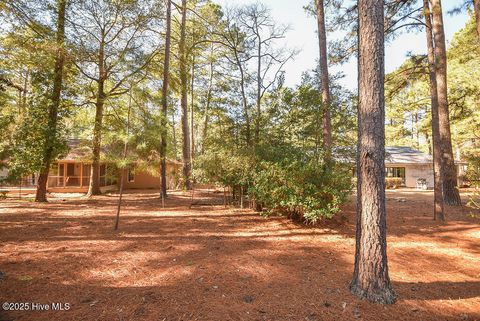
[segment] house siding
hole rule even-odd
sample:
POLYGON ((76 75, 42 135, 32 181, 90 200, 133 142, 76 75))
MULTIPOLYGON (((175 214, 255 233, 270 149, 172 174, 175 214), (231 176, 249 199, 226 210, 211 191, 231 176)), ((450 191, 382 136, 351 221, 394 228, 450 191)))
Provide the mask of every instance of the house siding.
MULTIPOLYGON (((129 170, 125 169, 124 176, 125 177, 124 186, 127 189, 160 189, 160 177, 158 173, 153 174, 147 171, 139 170, 134 170, 134 180, 130 182, 128 180, 128 171, 129 170)), ((167 177, 167 189, 174 189, 178 187, 179 180, 181 168, 181 164, 173 163, 167 163, 166 169, 167 177)))
POLYGON ((417 183, 417 179, 421 178, 426 179, 427 188, 433 188, 434 183, 433 170, 432 165, 422 165, 405 165, 405 183, 406 187, 410 187, 415 188, 417 183))

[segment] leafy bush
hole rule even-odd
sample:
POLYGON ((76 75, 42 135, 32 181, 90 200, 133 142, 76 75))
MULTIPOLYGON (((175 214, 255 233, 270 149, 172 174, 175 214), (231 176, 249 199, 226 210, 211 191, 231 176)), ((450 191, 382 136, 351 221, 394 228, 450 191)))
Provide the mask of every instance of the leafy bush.
POLYGON ((337 213, 351 191, 352 185, 352 176, 350 166, 332 162, 328 167, 324 162, 322 155, 314 154, 309 154, 299 148, 290 145, 283 144, 279 145, 259 145, 255 150, 234 152, 219 148, 215 152, 202 155, 196 159, 195 177, 198 182, 217 182, 225 186, 229 186, 236 195, 242 193, 259 208, 265 209, 264 214, 278 213, 285 214, 291 218, 306 223, 314 223, 324 218, 331 218, 337 213))
POLYGON ((395 189, 399 187, 403 184, 403 182, 402 178, 398 177, 386 177, 385 180, 387 189, 391 188, 395 188, 395 189))
POLYGON ((480 209, 480 158, 477 154, 473 154, 468 157, 469 162, 469 166, 465 176, 469 182, 471 187, 474 188, 473 192, 469 198, 467 205, 475 209, 480 209))
POLYGON ((252 185, 249 189, 249 193, 255 198, 256 202, 260 202, 270 210, 266 213, 283 212, 292 218, 307 223, 314 223, 323 218, 332 218, 340 209, 340 205, 344 203, 351 190, 351 175, 348 169, 339 165, 332 165, 327 169, 319 162, 312 160, 284 160, 277 163, 264 161, 259 164, 252 185))
POLYGON ((237 154, 224 150, 220 150, 214 153, 211 153, 198 156, 196 160, 196 166, 194 170, 194 174, 196 181, 202 183, 213 182, 217 182, 225 186, 235 187, 242 186, 246 187, 250 184, 254 170, 254 160, 250 155, 237 154))

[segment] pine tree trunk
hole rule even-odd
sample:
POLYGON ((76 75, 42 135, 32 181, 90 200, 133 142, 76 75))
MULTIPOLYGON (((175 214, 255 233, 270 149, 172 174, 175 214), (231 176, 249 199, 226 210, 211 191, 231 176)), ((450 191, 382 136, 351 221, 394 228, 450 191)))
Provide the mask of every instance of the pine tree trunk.
POLYGON ((245 75, 241 61, 237 51, 234 52, 235 56, 236 62, 240 72, 240 86, 242 98, 242 104, 244 113, 246 129, 246 143, 249 148, 251 145, 251 131, 250 116, 249 111, 246 91, 245 86, 245 75))
POLYGON ((162 88, 162 110, 161 131, 162 129, 160 154, 161 160, 161 198, 167 198, 166 164, 167 133, 168 92, 169 80, 170 49, 171 41, 171 0, 167 0, 166 23, 165 55, 164 58, 163 81, 162 88))
POLYGON ((21 103, 23 111, 26 111, 27 109, 27 103, 28 87, 30 75, 30 71, 28 68, 25 73, 24 81, 23 85, 23 89, 21 93, 21 103))
POLYGON ((187 9, 186 0, 182 0, 182 11, 181 30, 181 34, 179 46, 180 66, 181 94, 182 122, 183 146, 182 150, 183 162, 183 174, 185 183, 185 187, 188 191, 192 189, 191 172, 191 161, 190 138, 188 111, 188 101, 187 94, 188 86, 187 63, 185 47, 186 35, 186 21, 187 9))
POLYGON ((175 159, 178 160, 178 156, 177 141, 176 126, 175 117, 175 113, 176 112, 172 113, 172 129, 173 151, 175 159))
MULTIPOLYGON (((131 87, 129 91, 128 108, 127 116, 126 131, 126 136, 124 144, 124 148, 122 158, 124 164, 127 159, 128 151, 128 142, 130 131, 130 122, 131 106, 132 98, 131 87)), ((119 224, 121 207, 124 188, 125 174, 125 168, 122 168, 121 171, 120 183, 119 192, 119 197, 117 207, 116 219, 115 221, 114 230, 118 230, 119 224)))
POLYGON ((96 111, 94 128, 93 135, 92 163, 89 188, 87 194, 88 197, 101 194, 100 187, 100 161, 101 143, 103 116, 104 103, 103 82, 98 84, 99 87, 96 105, 96 111))
POLYGON ((359 0, 358 5, 359 28, 358 37, 359 54, 358 63, 358 82, 359 97, 358 120, 357 181, 357 217, 355 262, 353 278, 350 287, 351 292, 359 297, 376 303, 389 304, 394 303, 396 298, 389 279, 387 259, 385 195, 385 119, 384 96, 384 35, 383 0, 359 0))
POLYGON ((442 162, 444 169, 443 185, 444 199, 445 203, 449 205, 461 205, 461 201, 457 185, 457 175, 452 148, 450 126, 447 87, 447 66, 446 47, 443 22, 441 0, 431 0, 432 6, 433 33, 435 46, 434 47, 438 105, 439 127, 440 137, 442 152, 442 162))
POLYGON ((261 89, 262 83, 261 70, 262 62, 261 57, 262 59, 261 50, 261 40, 259 35, 258 37, 258 41, 259 43, 257 49, 257 53, 258 57, 257 62, 257 82, 256 103, 256 107, 255 130, 254 143, 256 146, 259 142, 260 131, 261 109, 261 89))
POLYGON ((195 69, 195 57, 192 57, 191 81, 191 86, 190 90, 191 94, 190 113, 190 139, 191 165, 193 171, 195 153, 195 147, 194 126, 194 99, 195 99, 194 95, 194 91, 195 69))
POLYGON ((48 108, 48 123, 46 131, 46 137, 44 149, 42 166, 37 183, 36 197, 34 201, 41 202, 47 202, 47 196, 46 198, 49 171, 54 155, 54 145, 56 142, 57 133, 58 111, 60 105, 63 80, 63 69, 65 57, 64 49, 65 27, 65 22, 66 0, 58 0, 57 5, 58 5, 57 28, 56 40, 57 50, 54 71, 54 81, 51 102, 48 108))
POLYGON ((324 2, 323 0, 316 0, 316 10, 318 30, 319 48, 319 56, 320 78, 321 91, 323 107, 323 146, 329 156, 332 143, 331 122, 331 113, 330 106, 331 102, 330 95, 330 90, 328 66, 327 53, 327 44, 325 23, 324 2))
POLYGON ((476 27, 477 35, 480 41, 480 0, 473 0, 474 11, 475 15, 476 23, 476 27))
POLYGON ((441 143, 439 127, 438 106, 438 99, 436 79, 434 45, 432 33, 431 12, 429 2, 429 0, 423 0, 423 6, 425 19, 428 53, 429 77, 430 83, 429 81, 431 100, 432 126, 433 154, 434 176, 434 218, 442 221, 445 219, 444 214, 443 183, 443 172, 441 148, 441 143))
POLYGON ((104 49, 105 44, 104 39, 101 40, 99 51, 98 60, 99 72, 97 84, 96 110, 93 134, 92 162, 89 188, 87 194, 88 197, 101 194, 100 185, 100 157, 102 133, 104 104, 106 96, 104 90, 105 80, 105 72, 104 49))
POLYGON ((210 61, 210 68, 208 85, 206 101, 204 113, 204 124, 203 128, 202 149, 202 153, 204 153, 205 152, 206 142, 208 131, 209 116, 209 112, 211 101, 213 85, 213 61, 214 60, 210 61))

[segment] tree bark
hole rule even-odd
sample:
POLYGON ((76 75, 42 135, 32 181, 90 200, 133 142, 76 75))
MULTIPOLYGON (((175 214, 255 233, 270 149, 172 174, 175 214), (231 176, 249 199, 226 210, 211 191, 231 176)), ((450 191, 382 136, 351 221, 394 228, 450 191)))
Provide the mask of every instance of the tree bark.
POLYGON ((175 117, 175 113, 172 113, 172 128, 173 152, 175 156, 175 159, 178 160, 177 140, 176 129, 175 117))
POLYGON ((192 169, 193 169, 195 153, 195 147, 194 126, 194 99, 195 99, 194 95, 194 91, 195 69, 195 58, 193 55, 192 59, 191 80, 191 86, 190 90, 191 94, 190 113, 190 140, 191 163, 192 169))
POLYGON ((449 205, 461 205, 461 201, 457 185, 457 175, 452 148, 450 126, 447 87, 447 66, 446 47, 443 22, 441 0, 431 0, 432 8, 433 31, 434 41, 435 64, 438 104, 439 128, 442 151, 442 162, 444 169, 443 185, 444 199, 445 203, 449 205))
MULTIPOLYGON (((126 134, 122 158, 124 163, 126 161, 128 153, 128 142, 130 130, 130 120, 131 104, 132 96, 131 89, 130 87, 129 93, 128 108, 127 117, 126 130, 126 134)), ((121 207, 124 187, 125 175, 125 168, 122 168, 121 171, 120 183, 119 192, 119 197, 117 206, 117 210, 115 223, 114 230, 118 230, 119 224, 121 207)))
POLYGON ((28 87, 30 75, 30 71, 28 68, 25 72, 24 82, 23 85, 23 89, 20 94, 21 94, 21 102, 22 110, 24 113, 27 109, 27 101, 28 87))
POLYGON ((47 202, 47 196, 46 198, 48 180, 49 170, 54 157, 54 145, 56 142, 58 116, 58 112, 61 100, 61 96, 63 80, 63 69, 65 58, 64 48, 66 0, 58 0, 57 3, 58 10, 56 42, 57 48, 54 71, 54 81, 51 102, 48 108, 48 123, 46 131, 42 165, 37 183, 36 197, 34 201, 41 202, 47 202))
POLYGON ((182 0, 181 35, 179 45, 180 67, 181 93, 182 123, 183 145, 182 151, 183 161, 183 172, 185 188, 188 190, 192 190, 191 169, 191 161, 190 138, 188 111, 188 100, 187 96, 188 86, 187 63, 185 46, 186 36, 186 21, 187 9, 186 0, 182 0))
POLYGON ((445 219, 444 214, 443 183, 443 172, 441 148, 441 143, 439 127, 438 104, 438 99, 436 78, 434 46, 432 31, 431 14, 429 0, 423 0, 423 6, 425 19, 426 31, 428 54, 427 53, 429 70, 429 83, 431 99, 432 129, 433 151, 434 183, 434 218, 442 221, 445 219))
POLYGON ((169 80, 170 50, 171 40, 171 0, 166 0, 167 4, 166 13, 166 29, 165 48, 164 65, 163 72, 162 95, 162 109, 161 128, 162 132, 161 137, 161 146, 160 150, 161 164, 161 198, 167 198, 166 164, 167 133, 168 92, 169 80))
POLYGON ((387 258, 385 194, 385 119, 384 96, 384 33, 383 0, 358 0, 358 17, 359 21, 358 42, 359 49, 358 60, 358 85, 359 95, 358 118, 357 183, 357 218, 355 263, 353 277, 350 287, 351 292, 361 298, 377 303, 390 304, 395 302, 396 296, 389 281, 387 258))
POLYGON ((211 60, 209 66, 210 70, 209 71, 209 77, 207 93, 205 106, 204 115, 203 137, 202 140, 202 153, 204 153, 205 152, 206 142, 208 131, 209 116, 209 112, 212 94, 213 84, 213 60, 211 60))
POLYGON ((245 118, 246 130, 246 143, 249 148, 251 145, 251 128, 249 111, 247 98, 245 86, 245 73, 237 51, 236 52, 236 48, 234 53, 236 61, 236 62, 240 72, 240 86, 242 98, 242 104, 245 118))
POLYGON ((332 144, 331 121, 331 113, 330 106, 331 102, 328 66, 327 53, 327 44, 325 23, 324 0, 316 0, 316 12, 318 29, 319 49, 320 80, 323 109, 323 146, 329 156, 332 144))
POLYGON ((477 36, 479 39, 480 41, 480 0, 473 0, 474 12, 475 13, 476 25, 477 36))
POLYGON ((87 197, 101 194, 100 185, 100 157, 102 133, 103 119, 104 104, 106 96, 105 93, 104 88, 106 76, 104 56, 105 42, 102 36, 99 49, 98 60, 99 71, 97 85, 96 110, 93 134, 92 162, 90 179, 89 188, 87 193, 87 197))
POLYGON ((256 104, 256 108, 255 129, 255 133, 254 140, 256 146, 259 142, 260 131, 261 111, 261 94, 262 78, 261 74, 262 60, 262 43, 261 39, 260 34, 257 27, 256 31, 258 43, 257 52, 258 57, 257 62, 257 81, 256 104))

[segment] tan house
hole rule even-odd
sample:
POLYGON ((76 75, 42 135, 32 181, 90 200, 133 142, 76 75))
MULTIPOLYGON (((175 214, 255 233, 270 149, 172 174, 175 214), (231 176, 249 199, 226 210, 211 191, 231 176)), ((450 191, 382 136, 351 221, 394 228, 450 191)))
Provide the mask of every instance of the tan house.
MULTIPOLYGON (((70 149, 69 153, 63 158, 53 163, 49 174, 48 183, 47 187, 49 192, 87 192, 90 183, 91 167, 91 148, 87 146, 82 146, 79 140, 71 140, 68 144, 70 149)), ((159 170, 153 170, 142 167, 132 164, 131 168, 125 169, 125 189, 156 189, 160 188, 160 179, 159 170)), ((117 184, 120 179, 120 172, 116 166, 111 163, 105 162, 100 165, 100 186, 102 191, 112 190, 117 189, 117 184)), ((179 180, 182 163, 177 161, 167 160, 167 188, 172 189, 177 188, 179 184, 179 180)), ((158 164, 151 167, 159 168, 158 164)))

